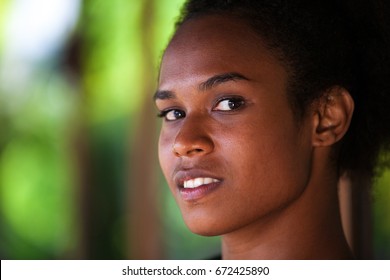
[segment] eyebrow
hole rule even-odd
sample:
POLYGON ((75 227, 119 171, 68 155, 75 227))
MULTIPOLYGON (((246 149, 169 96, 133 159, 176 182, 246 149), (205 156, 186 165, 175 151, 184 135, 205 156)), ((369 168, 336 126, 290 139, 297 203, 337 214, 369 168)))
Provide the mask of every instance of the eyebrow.
MULTIPOLYGON (((199 84, 198 88, 202 91, 205 91, 224 83, 232 81, 243 80, 249 81, 249 79, 241 74, 240 74, 236 72, 230 72, 228 73, 224 73, 215 75, 211 77, 205 81, 199 84)), ((156 102, 157 99, 163 100, 168 99, 172 99, 176 97, 174 93, 172 91, 162 90, 157 90, 154 95, 153 98, 156 102)))
POLYGON ((229 72, 231 73, 226 73, 215 75, 211 77, 204 82, 203 82, 199 85, 199 89, 203 91, 208 90, 214 87, 223 83, 230 82, 230 81, 243 80, 249 81, 250 80, 241 74, 234 72, 229 72))
POLYGON ((157 90, 153 96, 153 100, 155 101, 159 99, 160 100, 172 99, 176 97, 174 93, 172 91, 162 90, 157 90))

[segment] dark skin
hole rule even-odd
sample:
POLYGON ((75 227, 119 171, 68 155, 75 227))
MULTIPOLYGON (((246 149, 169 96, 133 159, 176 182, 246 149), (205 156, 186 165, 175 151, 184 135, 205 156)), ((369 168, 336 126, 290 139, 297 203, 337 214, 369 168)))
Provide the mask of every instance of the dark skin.
POLYGON ((208 16, 188 21, 181 26, 170 43, 162 60, 158 91, 155 96, 157 106, 164 117, 159 143, 159 159, 170 188, 181 210, 184 220, 192 232, 207 236, 222 235, 222 259, 343 259, 352 257, 342 231, 337 194, 338 175, 331 157, 334 146, 348 130, 354 107, 353 99, 345 89, 337 86, 330 89, 308 109, 303 120, 297 121, 287 97, 288 72, 281 62, 268 50, 260 37, 243 22, 219 16, 208 16))

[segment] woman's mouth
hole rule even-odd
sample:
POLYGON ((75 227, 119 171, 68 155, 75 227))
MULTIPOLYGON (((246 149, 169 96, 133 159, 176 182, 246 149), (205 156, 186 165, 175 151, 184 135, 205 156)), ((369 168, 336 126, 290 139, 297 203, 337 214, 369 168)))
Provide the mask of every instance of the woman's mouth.
POLYGON ((193 168, 191 169, 182 169, 176 172, 174 176, 174 181, 176 184, 178 192, 180 198, 185 201, 192 202, 197 201, 205 197, 218 188, 222 184, 224 180, 222 178, 218 177, 206 170, 193 168))
POLYGON ((183 186, 186 190, 188 188, 190 189, 197 188, 203 185, 207 185, 213 183, 217 183, 221 181, 219 180, 214 178, 206 177, 200 177, 193 179, 185 180, 183 186))
POLYGON ((212 192, 220 186, 222 182, 222 180, 211 177, 197 177, 193 178, 183 179, 182 182, 179 186, 179 192, 182 199, 189 202, 198 201, 212 192))

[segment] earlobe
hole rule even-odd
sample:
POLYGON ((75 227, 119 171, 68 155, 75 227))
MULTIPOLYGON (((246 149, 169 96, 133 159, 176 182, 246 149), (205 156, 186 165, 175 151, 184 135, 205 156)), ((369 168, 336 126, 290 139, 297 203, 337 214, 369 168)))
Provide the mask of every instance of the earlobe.
POLYGON ((314 127, 313 132, 313 146, 330 146, 339 141, 345 134, 348 130, 352 118, 354 107, 354 102, 349 92, 344 87, 333 87, 326 92, 316 104, 313 116, 314 127))

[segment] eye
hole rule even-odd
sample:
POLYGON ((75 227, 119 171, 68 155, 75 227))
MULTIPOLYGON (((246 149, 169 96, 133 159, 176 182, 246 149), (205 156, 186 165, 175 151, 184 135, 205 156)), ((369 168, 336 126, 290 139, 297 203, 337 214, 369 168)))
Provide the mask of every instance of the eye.
POLYGON ((159 113, 158 117, 162 117, 166 119, 165 120, 169 121, 173 121, 178 119, 186 117, 185 116, 185 112, 181 110, 175 109, 168 109, 170 110, 166 110, 159 113))
POLYGON ((216 105, 213 110, 220 111, 232 111, 237 109, 241 107, 245 102, 243 98, 235 97, 228 97, 230 98, 225 98, 219 101, 216 105))

